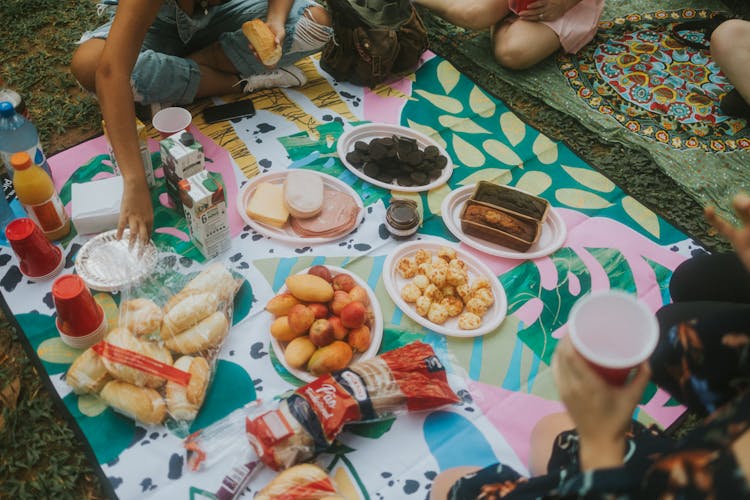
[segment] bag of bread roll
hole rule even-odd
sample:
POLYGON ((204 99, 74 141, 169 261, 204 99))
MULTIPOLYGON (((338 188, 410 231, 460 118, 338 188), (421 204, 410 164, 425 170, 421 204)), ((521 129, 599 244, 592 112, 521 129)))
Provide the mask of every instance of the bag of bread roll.
POLYGON ((172 259, 165 259, 157 265, 153 275, 129 289, 123 290, 119 308, 118 326, 110 331, 103 340, 85 352, 72 365, 68 373, 68 383, 77 393, 97 393, 114 409, 147 425, 160 424, 170 420, 170 428, 185 434, 199 412, 211 381, 216 360, 224 340, 229 333, 232 319, 234 297, 241 282, 219 261, 205 266, 198 272, 183 273, 175 269, 172 259))
MULTIPOLYGON (((351 365, 345 369, 323 376, 269 403, 247 406, 239 411, 245 414, 245 426, 237 425, 238 415, 231 416, 232 425, 221 421, 190 436, 185 445, 190 452, 187 459, 192 469, 200 468, 204 461, 217 459, 215 455, 223 455, 227 452, 221 445, 228 439, 227 434, 243 429, 249 442, 261 462, 275 470, 283 470, 314 458, 320 453, 326 451, 347 424, 382 420, 402 413, 434 409, 461 401, 448 381, 447 371, 431 346, 421 342, 414 342, 402 347, 351 365)), ((452 379, 452 385, 459 385, 458 381, 452 379)))

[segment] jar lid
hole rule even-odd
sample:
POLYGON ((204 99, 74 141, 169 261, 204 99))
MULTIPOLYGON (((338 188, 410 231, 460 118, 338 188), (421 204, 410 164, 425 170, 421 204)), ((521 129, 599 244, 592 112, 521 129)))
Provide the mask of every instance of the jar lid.
POLYGON ((420 216, 416 202, 412 200, 392 199, 386 213, 386 221, 388 225, 398 230, 406 230, 419 227, 420 221, 420 216))

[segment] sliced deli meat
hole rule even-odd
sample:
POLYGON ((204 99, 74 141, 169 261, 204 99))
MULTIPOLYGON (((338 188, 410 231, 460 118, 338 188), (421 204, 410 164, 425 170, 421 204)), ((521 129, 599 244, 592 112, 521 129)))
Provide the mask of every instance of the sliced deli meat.
POLYGON ((324 195, 325 202, 320 213, 314 217, 305 219, 291 218, 290 224, 295 233, 303 237, 332 237, 348 233, 357 223, 359 209, 355 200, 348 194, 338 191, 326 189, 324 195))

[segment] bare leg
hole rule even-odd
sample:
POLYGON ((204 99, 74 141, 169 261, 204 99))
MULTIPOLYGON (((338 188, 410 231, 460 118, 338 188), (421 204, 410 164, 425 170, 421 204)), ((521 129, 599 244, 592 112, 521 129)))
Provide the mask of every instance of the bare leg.
POLYGON ((509 14, 508 0, 413 0, 418 4, 433 11, 448 22, 467 29, 480 30, 489 28, 509 14))
POLYGON ((547 473, 547 467, 552 451, 555 438, 562 432, 573 428, 575 425, 567 413, 561 412, 548 415, 541 419, 536 425, 532 431, 531 438, 531 449, 529 461, 529 469, 532 476, 542 475, 547 473))
POLYGON ((711 39, 711 54, 724 73, 746 102, 750 103, 750 22, 741 20, 730 20, 721 24, 713 33, 711 39))
POLYGON ((92 92, 95 92, 95 75, 105 44, 105 40, 93 38, 79 45, 72 57, 70 68, 74 76, 83 87, 92 92))
POLYGON ((507 68, 517 70, 529 68, 559 50, 561 46, 557 35, 548 25, 519 19, 511 23, 499 22, 494 29, 493 39, 494 57, 503 66, 507 68))

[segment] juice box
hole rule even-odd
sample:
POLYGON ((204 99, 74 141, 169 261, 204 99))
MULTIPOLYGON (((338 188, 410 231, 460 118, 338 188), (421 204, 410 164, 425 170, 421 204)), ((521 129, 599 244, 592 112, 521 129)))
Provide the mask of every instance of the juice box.
MULTIPOLYGON (((139 143, 141 158, 143 163, 147 181, 149 188, 155 187, 156 182, 151 155, 148 147, 146 131, 146 126, 140 120, 136 118, 136 126, 139 143)), ((105 122, 102 119, 102 126, 107 144, 108 151, 115 175, 120 175, 120 171, 116 160, 115 155, 108 136, 105 122)))
POLYGON ((197 173, 205 170, 205 158, 202 146, 189 132, 181 131, 160 141, 160 149, 167 194, 179 210, 184 212, 182 205, 180 194, 179 182, 197 173))
POLYGON ((180 196, 183 209, 188 225, 192 242, 207 259, 213 258, 230 248, 230 237, 227 207, 225 192, 220 181, 221 175, 203 170, 179 182, 180 196))

